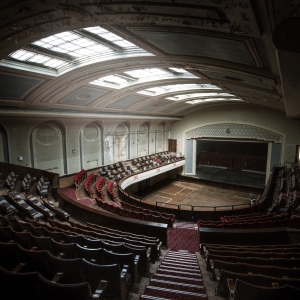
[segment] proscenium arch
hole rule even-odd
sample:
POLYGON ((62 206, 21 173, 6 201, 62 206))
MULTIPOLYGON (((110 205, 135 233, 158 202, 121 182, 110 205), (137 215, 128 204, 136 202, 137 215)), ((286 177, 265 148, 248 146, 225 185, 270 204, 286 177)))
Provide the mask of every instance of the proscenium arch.
POLYGON ((215 124, 210 124, 197 127, 193 129, 189 130, 184 133, 185 143, 186 169, 186 174, 194 174, 196 166, 195 165, 195 145, 192 140, 205 138, 209 138, 223 140, 257 141, 268 142, 268 153, 266 175, 268 175, 273 165, 280 164, 282 153, 282 145, 284 137, 282 134, 260 127, 247 124, 231 123, 217 123, 215 124))
POLYGON ((65 131, 63 126, 55 121, 50 120, 45 122, 41 123, 34 127, 30 134, 31 164, 33 168, 45 169, 46 170, 55 170, 57 167, 57 171, 53 171, 62 174, 67 174, 66 142, 65 137, 65 131))
POLYGON ((2 161, 8 163, 9 163, 9 159, 8 142, 7 133, 5 128, 0 123, 0 161, 2 161))
POLYGON ((80 132, 79 138, 80 152, 80 159, 81 169, 88 169, 95 167, 97 167, 104 164, 104 160, 103 137, 103 131, 102 126, 95 122, 90 122, 83 127, 80 132))

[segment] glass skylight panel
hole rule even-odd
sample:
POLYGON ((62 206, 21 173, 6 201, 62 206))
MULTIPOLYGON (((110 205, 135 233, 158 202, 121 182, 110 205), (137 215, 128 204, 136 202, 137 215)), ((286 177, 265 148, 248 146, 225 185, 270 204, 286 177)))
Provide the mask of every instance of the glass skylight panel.
POLYGON ((213 98, 209 99, 201 99, 193 100, 185 102, 185 103, 192 104, 203 103, 208 102, 227 101, 243 101, 242 99, 232 98, 213 98))
POLYGON ((35 53, 35 52, 22 49, 16 51, 9 55, 9 57, 22 61, 26 61, 40 64, 51 68, 55 68, 60 67, 67 64, 68 62, 58 59, 42 54, 35 53))
POLYGON ((41 65, 38 67, 31 66, 27 69, 32 72, 36 72, 49 75, 58 76, 81 66, 104 61, 128 57, 145 56, 152 56, 154 55, 142 49, 120 37, 98 26, 83 29, 81 33, 77 31, 69 31, 63 32, 35 41, 26 48, 20 49, 8 55, 8 58, 1 60, 0 63, 3 66, 20 69, 26 69, 26 62, 31 62, 41 65), (110 43, 119 46, 117 50, 113 47, 109 46, 110 43), (14 63, 9 57, 19 61, 19 64, 14 63), (99 40, 95 39, 93 35, 99 35, 99 40), (124 51, 118 50, 120 46, 124 51), (102 41, 107 39, 107 43, 102 41), (51 54, 47 51, 42 50, 49 50, 51 54), (88 37, 90 33, 91 38, 88 37), (50 66, 52 70, 47 67, 50 66), (30 45, 32 46, 31 50, 30 45))
POLYGON ((103 81, 116 83, 114 84, 122 84, 127 82, 127 80, 123 78, 113 75, 108 75, 110 76, 103 77, 102 80, 103 81))
POLYGON ((184 69, 180 68, 167 68, 178 73, 190 73, 184 69))
POLYGON ((109 47, 100 44, 90 39, 83 37, 78 34, 71 32, 63 32, 40 40, 31 44, 54 51, 59 53, 68 54, 77 58, 81 57, 85 55, 91 55, 96 54, 100 52, 114 52, 109 47))
MULTIPOLYGON (((154 96, 159 95, 166 93, 168 93, 180 91, 186 91, 198 89, 221 89, 218 87, 213 85, 207 84, 177 84, 175 85, 169 85, 165 86, 155 87, 140 91, 137 93, 143 94, 150 95, 154 96)), ((170 100, 174 100, 174 99, 171 99, 167 98, 170 100)), ((174 101, 178 101, 178 99, 177 99, 174 101)))
POLYGON ((214 97, 218 96, 223 97, 229 96, 227 97, 234 97, 234 95, 227 93, 216 93, 213 92, 209 93, 196 93, 184 94, 176 95, 171 97, 167 97, 166 99, 175 101, 186 100, 184 99, 203 97, 214 97))
POLYGON ((98 35, 103 38, 121 47, 125 48, 129 48, 136 47, 137 49, 137 46, 114 34, 98 26, 96 27, 94 27, 84 28, 84 30, 98 35))
POLYGON ((164 75, 169 76, 171 75, 167 72, 161 69, 157 68, 152 68, 148 69, 143 69, 128 71, 123 72, 131 76, 139 79, 140 78, 152 76, 157 76, 164 75))

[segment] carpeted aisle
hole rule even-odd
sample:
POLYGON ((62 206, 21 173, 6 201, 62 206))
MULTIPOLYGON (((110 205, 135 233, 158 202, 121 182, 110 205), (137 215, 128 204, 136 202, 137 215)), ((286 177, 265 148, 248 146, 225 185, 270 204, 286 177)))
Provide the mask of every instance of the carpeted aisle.
POLYGON ((188 228, 172 228, 168 233, 168 248, 171 250, 175 251, 182 250, 186 250, 191 253, 195 253, 195 252, 199 251, 199 241, 198 237, 197 230, 194 229, 194 225, 191 223, 193 226, 187 227, 189 226, 185 226, 188 228))

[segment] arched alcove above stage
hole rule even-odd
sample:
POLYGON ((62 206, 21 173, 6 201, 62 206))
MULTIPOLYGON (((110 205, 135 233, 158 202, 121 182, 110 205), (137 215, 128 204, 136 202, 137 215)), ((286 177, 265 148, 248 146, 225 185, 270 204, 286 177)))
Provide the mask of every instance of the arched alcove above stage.
POLYGON ((282 143, 283 136, 279 134, 269 130, 262 128, 250 125, 245 124, 225 123, 220 123, 218 124, 214 124, 198 127, 186 132, 186 139, 190 139, 205 138, 205 137, 212 138, 240 139, 246 139, 266 141, 278 143, 282 143))

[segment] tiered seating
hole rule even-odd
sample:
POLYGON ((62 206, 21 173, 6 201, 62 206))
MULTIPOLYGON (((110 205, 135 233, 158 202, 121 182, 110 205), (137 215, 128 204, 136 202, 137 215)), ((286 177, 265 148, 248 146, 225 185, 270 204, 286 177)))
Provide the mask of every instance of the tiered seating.
POLYGON ((153 222, 162 223, 166 224, 170 227, 172 227, 175 219, 175 215, 162 212, 159 212, 148 209, 143 209, 142 207, 138 207, 122 201, 118 204, 110 201, 104 201, 96 197, 96 201, 99 206, 113 213, 118 214, 122 216, 127 217, 153 222))
POLYGON ((274 287, 289 285, 300 289, 300 257, 299 252, 300 248, 300 244, 282 245, 262 245, 254 246, 224 245, 211 244, 209 245, 202 245, 201 249, 206 258, 207 266, 207 270, 212 271, 211 278, 217 281, 216 286, 216 294, 229 295, 232 297, 234 294, 234 283, 238 279, 254 285, 259 286, 263 289, 268 289, 274 287))
POLYGON ((30 193, 31 185, 31 178, 30 174, 27 174, 24 178, 22 182, 22 188, 25 193, 30 193))
POLYGON ((169 251, 146 288, 144 295, 141 295, 141 299, 208 299, 203 284, 201 272, 198 263, 196 255, 183 252, 179 252, 169 251))
POLYGON ((296 300, 300 298, 300 289, 294 287, 290 285, 286 285, 280 286, 276 285, 269 287, 263 286, 263 287, 245 282, 241 280, 237 279, 235 283, 231 280, 229 280, 228 284, 230 288, 231 299, 236 300, 240 299, 247 300, 253 299, 262 300, 296 300))
POLYGON ((52 201, 48 201, 48 199, 43 199, 44 206, 55 213, 55 217, 56 217, 64 221, 68 221, 70 216, 71 215, 59 207, 56 207, 52 201))
POLYGON ((39 201, 36 197, 32 197, 32 195, 26 195, 25 193, 26 201, 27 203, 35 209, 41 213, 42 213, 45 219, 49 218, 52 219, 55 217, 55 213, 50 209, 46 207, 42 204, 40 200, 39 201))
MULTIPOLYGON (((97 265, 91 263, 82 258, 67 260, 58 258, 52 255, 46 250, 37 251, 27 250, 17 244, 9 243, 1 243, 0 247, 4 250, 7 246, 11 250, 12 245, 15 245, 13 253, 6 253, 5 258, 10 259, 14 258, 15 266, 12 270, 4 267, 5 262, 1 261, 1 283, 7 283, 0 291, 8 296, 3 299, 16 299, 14 295, 20 292, 11 291, 17 288, 14 281, 23 274, 22 269, 27 270, 24 272, 35 272, 41 281, 35 279, 33 282, 36 286, 29 291, 26 291, 28 282, 19 281, 18 284, 24 294, 19 296, 26 299, 62 299, 61 291, 64 289, 63 295, 68 299, 72 294, 75 299, 86 299, 99 298, 108 282, 101 282, 102 279, 99 275, 100 272, 96 272, 97 265), (80 268, 83 272, 77 272, 80 268), (79 285, 82 287, 78 289, 79 285), (77 296, 75 292, 79 293, 77 296), (96 266, 93 268, 90 266, 96 266), (97 294, 95 296, 91 294, 97 294)), ((28 286, 32 287, 30 281, 28 286)))
POLYGON ((110 197, 113 201, 117 201, 118 199, 117 195, 115 194, 114 189, 117 185, 116 182, 112 181, 108 181, 107 184, 107 190, 110 197))
POLYGON ((84 184, 85 189, 89 195, 90 198, 94 198, 95 194, 94 196, 94 191, 92 189, 92 184, 96 181, 97 177, 94 173, 92 173, 85 179, 84 184))
POLYGON ((78 187, 83 180, 87 177, 87 172, 83 169, 75 175, 74 180, 74 182, 77 189, 78 187))
POLYGON ((50 182, 45 180, 48 180, 43 177, 45 176, 41 176, 41 177, 38 182, 37 185, 37 190, 40 196, 44 198, 48 198, 50 182))
MULTIPOLYGON (((1 218, 1 225, 7 227, 0 227, 0 266, 9 270, 19 270, 31 272, 37 272, 47 280, 62 284, 80 284, 88 281, 93 294, 97 291, 98 285, 97 280, 107 280, 107 286, 102 288, 104 298, 112 298, 126 299, 130 282, 139 282, 138 270, 142 273, 149 271, 149 260, 150 250, 141 243, 150 247, 156 245, 157 239, 149 237, 149 240, 142 236, 126 235, 122 232, 124 240, 131 238, 132 244, 124 243, 116 243, 108 238, 118 237, 112 231, 105 234, 105 240, 99 238, 104 231, 100 226, 94 225, 94 227, 74 223, 70 225, 51 220, 51 225, 58 225, 54 227, 46 223, 33 221, 27 222, 20 221, 14 218, 1 218), (139 245, 134 245, 133 242, 139 242, 139 245), (80 276, 91 276, 84 279, 80 276)), ((54 296, 53 291, 49 290, 50 295, 54 296)), ((79 297, 74 299, 84 299, 79 297)))
POLYGON ((22 199, 20 194, 16 192, 12 193, 8 193, 9 201, 14 207, 16 207, 19 212, 28 218, 37 219, 43 218, 43 214, 38 211, 31 206, 22 199))
POLYGON ((10 172, 6 179, 6 184, 7 188, 11 191, 15 189, 15 185, 16 185, 18 179, 18 175, 16 175, 13 171, 11 172, 10 172))
POLYGON ((2 195, 0 198, 0 213, 4 215, 8 215, 7 214, 14 216, 18 213, 18 211, 14 206, 7 202, 7 201, 2 195))
POLYGON ((300 219, 298 216, 287 213, 277 214, 260 214, 246 215, 230 216, 222 218, 221 216, 221 221, 198 221, 198 226, 212 228, 222 228, 245 229, 262 228, 285 227, 300 228, 300 219))
POLYGON ((166 151, 158 154, 157 155, 163 164, 164 163, 169 163, 176 162, 177 160, 177 158, 175 154, 169 153, 166 151))
MULTIPOLYGON (((104 177, 100 176, 97 181, 96 184, 96 189, 98 193, 100 196, 101 200, 105 201, 103 200, 105 200, 105 195, 102 189, 106 182, 106 179, 104 177)), ((96 198, 97 200, 97 197, 96 198)))

